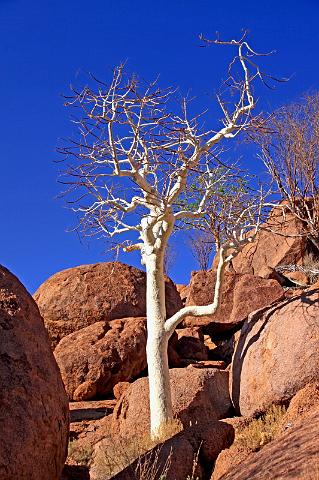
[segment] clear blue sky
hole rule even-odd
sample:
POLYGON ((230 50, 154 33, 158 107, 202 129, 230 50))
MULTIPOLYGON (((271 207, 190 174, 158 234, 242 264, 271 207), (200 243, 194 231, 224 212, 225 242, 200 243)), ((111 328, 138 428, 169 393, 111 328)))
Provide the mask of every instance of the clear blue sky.
MULTIPOLYGON (((69 119, 70 112, 64 108, 60 93, 68 93, 69 83, 85 84, 85 72, 91 71, 101 78, 107 78, 109 68, 124 60, 128 60, 129 68, 147 79, 152 79, 160 72, 162 85, 179 85, 185 93, 189 88, 202 99, 217 88, 226 70, 225 49, 199 49, 198 34, 202 32, 209 37, 217 30, 226 38, 237 38, 242 28, 249 28, 251 44, 260 50, 275 49, 279 52, 269 60, 269 70, 278 75, 293 76, 289 83, 281 85, 275 92, 264 90, 263 105, 270 109, 296 98, 305 91, 318 88, 319 66, 319 2, 315 0, 292 1, 282 0, 253 1, 175 0, 148 1, 110 0, 45 0, 0 0, 0 47, 1 143, 0 262, 16 274, 31 292, 53 273, 72 266, 107 260, 102 241, 80 242, 75 233, 66 233, 66 228, 74 226, 75 220, 72 213, 63 208, 63 201, 54 200, 62 187, 56 181, 58 168, 54 161, 58 156, 55 150, 59 138, 68 136, 72 129, 69 119)), ((179 283, 188 282, 190 271, 196 267, 181 239, 176 238, 178 258, 172 272, 173 279, 179 283)), ((138 258, 128 254, 121 260, 139 266, 138 258)))

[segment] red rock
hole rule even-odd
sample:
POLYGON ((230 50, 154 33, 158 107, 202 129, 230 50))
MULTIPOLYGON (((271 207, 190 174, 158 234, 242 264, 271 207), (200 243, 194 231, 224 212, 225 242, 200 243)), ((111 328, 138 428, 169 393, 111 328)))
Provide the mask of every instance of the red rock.
POLYGON ((204 342, 204 336, 202 332, 200 327, 188 327, 188 328, 176 330, 178 340, 175 347, 178 354, 180 358, 185 359, 204 360, 208 360, 208 349, 204 342))
POLYGON ((285 431, 289 429, 302 420, 303 421, 307 418, 312 415, 315 410, 319 410, 319 382, 308 384, 298 392, 292 399, 281 423, 281 431, 285 431))
MULTIPOLYGON (((147 334, 146 329, 146 319, 142 317, 133 317, 105 322, 98 322, 77 331, 63 338, 55 349, 54 354, 60 369, 64 384, 70 400, 80 401, 93 399, 111 394, 116 384, 133 380, 147 368, 146 349, 147 334)), ((175 348, 177 336, 175 331, 169 342, 168 353, 170 366, 180 366, 180 360, 175 348)))
POLYGON ((238 433, 238 431, 243 429, 249 422, 242 417, 233 417, 229 418, 223 419, 223 423, 225 423, 233 427, 235 439, 234 443, 233 443, 227 448, 222 450, 215 461, 214 468, 212 473, 211 480, 219 480, 227 472, 235 469, 237 465, 243 461, 252 451, 248 446, 236 441, 236 437, 238 433))
POLYGON ((319 380, 319 289, 315 285, 299 295, 287 299, 274 306, 252 313, 243 327, 233 358, 231 376, 231 384, 232 398, 235 408, 245 416, 250 416, 260 411, 264 411, 268 406, 274 403, 282 403, 290 399, 299 390, 308 383, 319 380))
POLYGON ((176 284, 176 288, 178 292, 179 293, 183 304, 185 305, 189 291, 189 287, 188 285, 180 284, 176 284))
MULTIPOLYGON (((130 465, 113 477, 113 480, 141 479, 140 472, 146 470, 147 472, 143 478, 149 479, 154 477, 151 476, 151 469, 158 468, 158 474, 155 478, 160 478, 160 473, 164 473, 166 463, 168 467, 164 476, 166 480, 173 480, 177 479, 186 480, 186 478, 207 478, 204 472, 211 469, 211 466, 221 450, 230 446, 234 438, 234 430, 230 425, 220 421, 211 421, 207 418, 204 422, 195 424, 155 447, 145 454, 140 456, 137 460, 132 459, 130 465), (197 457, 197 466, 192 474, 196 457, 197 457)), ((102 478, 105 476, 105 458, 108 458, 110 450, 110 439, 105 439, 96 445, 90 470, 91 480, 102 478)), ((128 440, 122 437, 122 443, 120 443, 120 448, 116 448, 117 453, 122 448, 129 450, 128 445, 134 439, 128 440)), ((137 444, 139 440, 137 436, 134 440, 137 444)))
MULTIPOLYGON (((156 479, 165 478, 165 480, 185 479, 192 474, 193 462, 195 455, 194 448, 188 439, 182 434, 178 434, 165 442, 155 447, 140 457, 134 457, 127 442, 124 438, 117 448, 110 453, 112 439, 104 439, 95 446, 93 459, 90 469, 90 480, 101 480, 105 478, 111 478, 111 480, 125 480, 156 479), (121 462, 127 468, 121 469, 121 462), (112 478, 109 472, 113 470, 112 478)), ((198 464, 195 468, 195 477, 199 480, 203 479, 201 468, 198 464)))
MULTIPOLYGON (((184 426, 186 426, 202 419, 218 420, 222 418, 226 417, 231 407, 227 382, 228 382, 228 372, 210 368, 199 368, 187 367, 189 368, 171 369, 170 372, 171 388, 174 417, 178 418, 184 426)), ((141 378, 132 383, 128 390, 123 395, 114 410, 113 415, 112 431, 124 437, 129 437, 133 433, 138 434, 142 434, 149 431, 149 411, 148 378, 141 378)))
MULTIPOLYGON (((284 291, 277 281, 272 279, 264 279, 251 275, 238 275, 229 272, 225 274, 221 295, 221 303, 219 308, 214 315, 202 317, 187 317, 183 323, 187 326, 203 326, 205 333, 212 335, 226 331, 241 323, 251 312, 281 299, 284 295, 284 291)), ((191 279, 187 301, 187 305, 206 305, 212 303, 214 294, 214 287, 216 278, 216 274, 213 270, 194 272, 191 279)))
POLYGON ((129 388, 130 384, 129 382, 119 382, 114 386, 113 391, 114 397, 118 400, 127 389, 129 388))
POLYGON ((70 400, 82 401, 101 396, 105 396, 113 391, 113 387, 120 382, 131 381, 147 367, 146 356, 146 319, 137 317, 115 320, 108 322, 97 322, 85 328, 79 330, 63 338, 55 349, 54 354, 60 369, 63 381, 70 400))
POLYGON ((168 353, 169 367, 172 368, 180 368, 182 365, 182 361, 176 349, 177 345, 178 339, 176 331, 175 330, 170 338, 168 345, 168 353))
MULTIPOLYGON (((281 479, 312 480, 317 477, 319 464, 318 461, 318 440, 319 416, 319 410, 317 409, 306 419, 301 421, 272 442, 266 445, 258 452, 249 454, 239 465, 236 465, 236 459, 233 451, 233 462, 230 458, 229 470, 225 473, 221 471, 216 473, 216 466, 211 480, 258 480, 281 479)), ((221 455, 225 455, 226 449, 221 455)))
POLYGON ((216 460, 221 451, 231 446, 234 440, 234 429, 232 425, 223 421, 213 421, 204 418, 193 426, 188 428, 184 431, 184 435, 189 439, 193 446, 195 453, 199 452, 199 456, 202 467, 206 470, 211 470, 212 465, 216 460))
POLYGON ((297 285, 306 286, 310 284, 309 278, 306 274, 300 271, 294 271, 292 272, 284 272, 284 277, 288 278, 290 280, 297 285))
POLYGON ((249 455, 253 454, 253 450, 247 446, 239 443, 234 443, 231 447, 222 451, 218 457, 215 463, 214 469, 210 480, 215 480, 224 479, 224 475, 230 472, 236 471, 238 467, 249 455))
MULTIPOLYGON (((282 208, 277 207, 271 213, 268 220, 265 224, 265 228, 270 228, 278 234, 265 230, 261 230, 254 241, 246 245, 243 249, 232 261, 230 267, 234 273, 249 274, 267 278, 272 277, 275 268, 281 265, 296 264, 302 264, 302 260, 306 253, 308 246, 306 236, 284 236, 287 235, 299 235, 305 232, 300 222, 295 219, 292 215, 286 212, 283 217, 282 208)), ((218 255, 215 256, 214 263, 214 268, 216 268, 218 263, 218 255)))
POLYGON ((60 480, 90 480, 89 468, 88 465, 91 461, 95 444, 110 435, 110 427, 112 418, 110 414, 114 410, 115 400, 101 400, 97 401, 70 402, 70 415, 71 419, 70 430, 70 435, 69 454, 60 480))
POLYGON ((45 475, 45 480, 58 480, 66 457, 69 425, 68 402, 59 371, 52 353, 48 336, 38 309, 35 302, 17 278, 5 268, 0 266, 0 416, 0 480, 40 480, 45 475))
MULTIPOLYGON (((305 422, 308 418, 313 416, 314 412, 319 411, 319 383, 308 384, 295 395, 292 399, 285 414, 276 429, 276 438, 280 437, 284 432, 288 431, 295 426, 305 422)), ((254 454, 255 448, 249 446, 249 437, 247 437, 246 442, 240 442, 236 441, 228 448, 222 451, 218 457, 213 471, 212 480, 219 480, 226 473, 231 473, 235 471, 240 463, 244 462, 246 458, 254 454)), ((225 419, 224 421, 234 426, 235 430, 242 429, 249 424, 249 420, 242 417, 237 417, 229 419, 225 419)))
POLYGON ((110 427, 111 419, 110 415, 97 419, 92 419, 92 412, 97 412, 94 403, 97 404, 97 402, 82 402, 88 404, 88 409, 80 408, 82 421, 72 421, 72 416, 71 419, 70 440, 69 449, 69 454, 61 476, 61 480, 90 480, 89 464, 91 463, 95 445, 103 439, 110 435, 110 427), (85 417, 87 412, 87 420, 85 417))
POLYGON ((226 333, 215 337, 214 342, 211 346, 210 353, 210 358, 219 359, 223 360, 228 366, 231 362, 234 351, 236 345, 240 336, 240 329, 234 333, 230 332, 226 332, 226 333), (212 348, 215 343, 215 349, 212 348))
POLYGON ((116 399, 108 399, 104 400, 89 401, 77 402, 69 402, 70 417, 71 425, 77 422, 88 421, 93 421, 98 420, 112 414, 116 403, 116 399))
MULTIPOLYGON (((44 282, 39 288, 34 296, 45 322, 53 347, 65 336, 99 321, 108 321, 121 318, 146 316, 146 273, 138 269, 118 262, 109 262, 90 265, 84 265, 68 269, 57 273, 44 282)), ((172 315, 182 307, 181 299, 172 281, 166 278, 166 303, 168 316, 172 315)))

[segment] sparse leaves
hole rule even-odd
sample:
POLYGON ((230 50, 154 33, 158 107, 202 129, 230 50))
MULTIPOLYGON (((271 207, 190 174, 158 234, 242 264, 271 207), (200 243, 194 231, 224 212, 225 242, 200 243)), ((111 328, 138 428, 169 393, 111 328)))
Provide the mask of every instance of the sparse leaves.
POLYGON ((170 88, 162 90, 156 81, 146 84, 134 76, 127 77, 122 66, 115 68, 110 84, 97 81, 91 89, 89 85, 69 99, 67 104, 75 108, 79 114, 75 122, 78 127, 78 138, 62 150, 70 162, 68 182, 73 197, 70 204, 80 217, 80 226, 85 233, 110 237, 124 234, 124 242, 119 241, 126 251, 140 250, 142 263, 146 266, 147 282, 147 354, 149 381, 151 431, 153 439, 161 437, 161 428, 173 418, 167 355, 167 343, 177 325, 188 315, 200 316, 213 314, 219 306, 221 287, 225 266, 259 230, 264 197, 263 193, 256 199, 250 197, 244 181, 235 178, 238 173, 233 164, 226 164, 221 159, 224 146, 242 132, 252 128, 258 128, 258 122, 253 113, 256 106, 253 90, 254 80, 264 80, 264 74, 252 59, 259 55, 249 46, 244 35, 239 41, 222 42, 219 38, 214 43, 236 50, 228 71, 229 77, 225 85, 231 104, 219 95, 218 101, 224 116, 222 122, 206 127, 202 114, 190 116, 187 99, 182 99, 180 109, 176 108, 175 91, 170 88), (205 218, 213 230, 216 246, 225 241, 220 249, 213 304, 185 307, 166 319, 165 303, 164 262, 169 238, 176 228, 181 228, 186 224, 204 226, 205 218), (253 234, 247 237, 247 229, 253 229, 253 234))
MULTIPOLYGON (((203 218, 209 211, 214 234, 220 227, 215 225, 225 221, 213 207, 227 203, 228 215, 235 217, 241 206, 237 195, 249 194, 242 172, 233 164, 225 164, 221 159, 224 144, 244 130, 257 127, 258 123, 253 113, 256 106, 253 91, 254 80, 262 80, 266 77, 252 58, 260 56, 247 44, 246 33, 240 40, 222 41, 218 38, 212 42, 205 40, 206 44, 213 43, 236 51, 228 71, 228 78, 224 85, 224 94, 217 97, 224 116, 221 127, 216 126, 205 127, 205 112, 193 117, 189 112, 189 99, 183 98, 178 109, 177 92, 172 88, 160 89, 158 79, 148 84, 143 82, 135 75, 127 76, 123 64, 114 69, 111 83, 105 83, 93 77, 91 83, 67 98, 66 105, 75 109, 74 123, 78 126, 78 136, 60 151, 66 155, 69 164, 68 175, 65 181, 71 194, 69 202, 79 217, 80 228, 84 234, 113 237, 117 235, 137 235, 145 244, 146 238, 140 233, 147 230, 147 242, 151 242, 162 232, 164 218, 174 228, 179 226, 181 222, 191 223, 203 218), (142 219, 148 217, 148 221, 142 227, 142 219), (231 105, 227 99, 227 91, 232 99, 231 105)), ((141 243, 133 243, 139 249, 141 243)))

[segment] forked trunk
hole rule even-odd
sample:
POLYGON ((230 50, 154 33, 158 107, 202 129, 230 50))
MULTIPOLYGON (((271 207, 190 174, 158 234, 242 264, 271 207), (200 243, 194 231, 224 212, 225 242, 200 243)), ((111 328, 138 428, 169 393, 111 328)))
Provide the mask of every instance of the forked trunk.
POLYGON ((163 259, 160 255, 150 254, 146 262, 147 282, 147 332, 148 336, 147 341, 147 357, 149 385, 151 437, 155 438, 160 438, 164 425, 172 419, 172 408, 167 349, 168 345, 168 336, 164 329, 164 325, 166 317, 165 298, 165 285, 163 267, 163 259))

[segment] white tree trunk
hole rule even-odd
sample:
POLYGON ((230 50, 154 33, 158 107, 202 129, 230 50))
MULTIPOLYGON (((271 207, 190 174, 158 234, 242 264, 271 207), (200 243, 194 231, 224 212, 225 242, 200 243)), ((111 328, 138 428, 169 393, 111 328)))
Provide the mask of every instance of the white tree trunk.
POLYGON ((151 435, 154 439, 161 438, 163 428, 173 417, 168 362, 168 341, 177 326, 186 315, 200 316, 214 314, 220 303, 220 295, 225 266, 225 254, 222 247, 220 250, 220 259, 217 271, 214 298, 213 304, 205 306, 191 306, 183 308, 169 319, 166 321, 165 294, 165 282, 163 268, 163 252, 161 249, 144 256, 144 263, 146 267, 147 277, 147 290, 146 294, 147 304, 147 330, 148 334, 147 345, 147 355, 149 386, 151 435))
POLYGON ((147 275, 147 332, 148 336, 147 341, 147 355, 149 386, 151 437, 160 439, 162 427, 172 418, 172 408, 168 361, 168 341, 169 337, 165 330, 164 326, 166 317, 165 298, 165 285, 163 267, 163 255, 159 252, 156 254, 153 253, 147 256, 145 263, 147 275))

